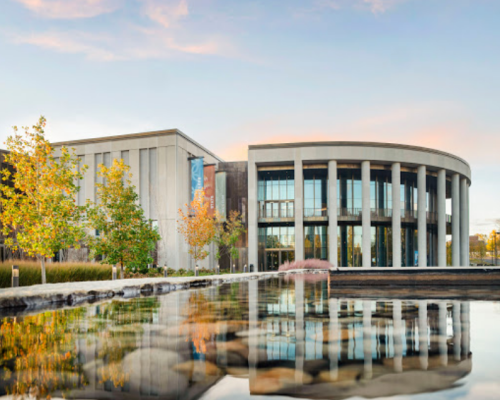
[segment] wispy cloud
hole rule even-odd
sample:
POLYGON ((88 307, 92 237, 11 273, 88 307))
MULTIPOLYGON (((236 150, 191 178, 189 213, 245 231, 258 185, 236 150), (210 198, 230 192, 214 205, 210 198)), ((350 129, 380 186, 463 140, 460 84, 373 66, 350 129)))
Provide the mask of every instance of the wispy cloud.
POLYGON ((55 51, 62 53, 75 54, 84 54, 89 60, 110 61, 124 59, 124 57, 103 47, 103 43, 106 42, 106 38, 101 35, 92 35, 81 32, 45 32, 47 33, 17 34, 11 34, 12 42, 23 44, 28 44, 55 51))
POLYGON ((337 10, 352 8, 359 10, 372 12, 374 14, 380 14, 384 13, 398 5, 409 0, 317 0, 314 4, 314 10, 328 9, 337 10))
POLYGON ((200 41, 181 40, 176 38, 174 34, 156 29, 144 29, 138 27, 130 28, 133 34, 119 36, 103 34, 90 34, 78 31, 53 31, 41 33, 21 33, 11 34, 11 41, 15 43, 32 45, 61 53, 76 54, 83 54, 88 60, 105 61, 113 61, 139 59, 165 59, 179 54, 194 55, 216 55, 227 56, 231 54, 231 46, 222 39, 211 38, 200 41))
MULTIPOLYGON (((102 26, 99 31, 91 31, 69 29, 65 26, 50 25, 51 29, 47 31, 20 31, 10 32, 11 43, 26 44, 61 53, 74 54, 83 54, 88 60, 109 61, 140 59, 162 59, 182 55, 213 55, 229 57, 236 57, 236 51, 227 38, 213 33, 205 33, 202 27, 181 20, 189 17, 188 0, 133 0, 143 18, 126 19, 122 17, 113 20, 113 30, 102 26)), ((120 5, 123 0, 16 0, 43 17, 51 18, 80 18, 96 16, 104 12, 110 12, 120 5)))
POLYGON ((119 8, 123 2, 122 0, 13 0, 21 4, 26 8, 42 17, 54 19, 68 19, 91 18, 103 14, 112 12, 119 8))
POLYGON ((180 19, 189 15, 188 0, 167 0, 163 1, 153 0, 143 0, 143 13, 149 18, 167 28, 171 27, 174 24, 180 19))

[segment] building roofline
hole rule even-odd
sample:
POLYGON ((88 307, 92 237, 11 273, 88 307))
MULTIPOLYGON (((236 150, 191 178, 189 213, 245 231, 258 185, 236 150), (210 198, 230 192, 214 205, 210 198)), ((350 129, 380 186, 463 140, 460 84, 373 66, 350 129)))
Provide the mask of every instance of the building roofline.
POLYGON ((311 147, 326 147, 330 146, 343 147, 353 146, 354 147, 370 147, 387 148, 418 151, 430 153, 453 158, 465 164, 470 169, 469 163, 462 158, 450 153, 430 148, 420 146, 397 144, 398 143, 375 142, 353 141, 326 141, 322 142, 304 142, 288 143, 266 144, 261 144, 249 145, 249 150, 260 150, 269 149, 288 148, 311 147))
POLYGON ((127 139, 144 138, 159 136, 179 135, 204 151, 209 154, 220 162, 224 162, 224 160, 185 134, 181 131, 177 129, 166 129, 168 130, 163 130, 142 132, 108 136, 94 138, 82 139, 67 141, 58 142, 50 143, 54 146, 67 146, 83 144, 89 144, 110 141, 115 141, 127 139))

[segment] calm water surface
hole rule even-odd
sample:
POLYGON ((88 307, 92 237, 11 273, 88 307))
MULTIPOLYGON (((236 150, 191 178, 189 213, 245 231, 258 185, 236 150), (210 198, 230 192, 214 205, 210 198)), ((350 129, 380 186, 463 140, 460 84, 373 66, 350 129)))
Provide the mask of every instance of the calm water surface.
POLYGON ((453 300, 453 296, 440 300, 412 298, 411 292, 401 299, 387 291, 387 299, 344 298, 329 290, 327 281, 298 278, 289 281, 278 279, 231 284, 219 287, 130 300, 118 300, 71 309, 40 312, 36 314, 2 318, 1 327, 0 396, 20 395, 35 398, 59 397, 79 399, 133 399, 137 398, 192 399, 298 398, 313 399, 379 398, 408 399, 500 399, 500 306, 498 302, 453 300))

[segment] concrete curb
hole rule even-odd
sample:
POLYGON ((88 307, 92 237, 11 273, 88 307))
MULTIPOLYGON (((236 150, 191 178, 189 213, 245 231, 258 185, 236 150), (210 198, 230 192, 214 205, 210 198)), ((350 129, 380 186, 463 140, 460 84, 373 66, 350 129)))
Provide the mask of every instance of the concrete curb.
POLYGON ((82 303, 108 299, 116 297, 127 298, 138 297, 142 295, 150 295, 163 294, 178 290, 214 286, 234 282, 241 282, 256 279, 266 279, 274 277, 307 273, 311 274, 325 273, 325 270, 294 270, 285 272, 270 272, 216 275, 195 277, 146 278, 118 280, 62 283, 30 286, 4 289, 0 289, 0 310, 11 308, 20 308, 24 310, 38 309, 57 304, 74 305, 82 303))

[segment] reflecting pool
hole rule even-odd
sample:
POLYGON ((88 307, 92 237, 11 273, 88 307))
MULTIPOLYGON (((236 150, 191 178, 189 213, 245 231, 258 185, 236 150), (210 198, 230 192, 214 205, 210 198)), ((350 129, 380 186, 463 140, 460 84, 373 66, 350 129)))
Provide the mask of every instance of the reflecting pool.
POLYGON ((267 398, 342 399, 355 398, 500 399, 500 303, 493 301, 472 301, 441 291, 437 300, 410 291, 404 294, 387 290, 382 298, 344 297, 329 288, 328 281, 317 277, 296 276, 289 280, 279 279, 257 280, 192 291, 175 292, 157 297, 115 300, 81 307, 2 317, 1 324, 0 396, 18 395, 35 398, 116 399, 156 398, 173 399, 224 399, 267 398))

